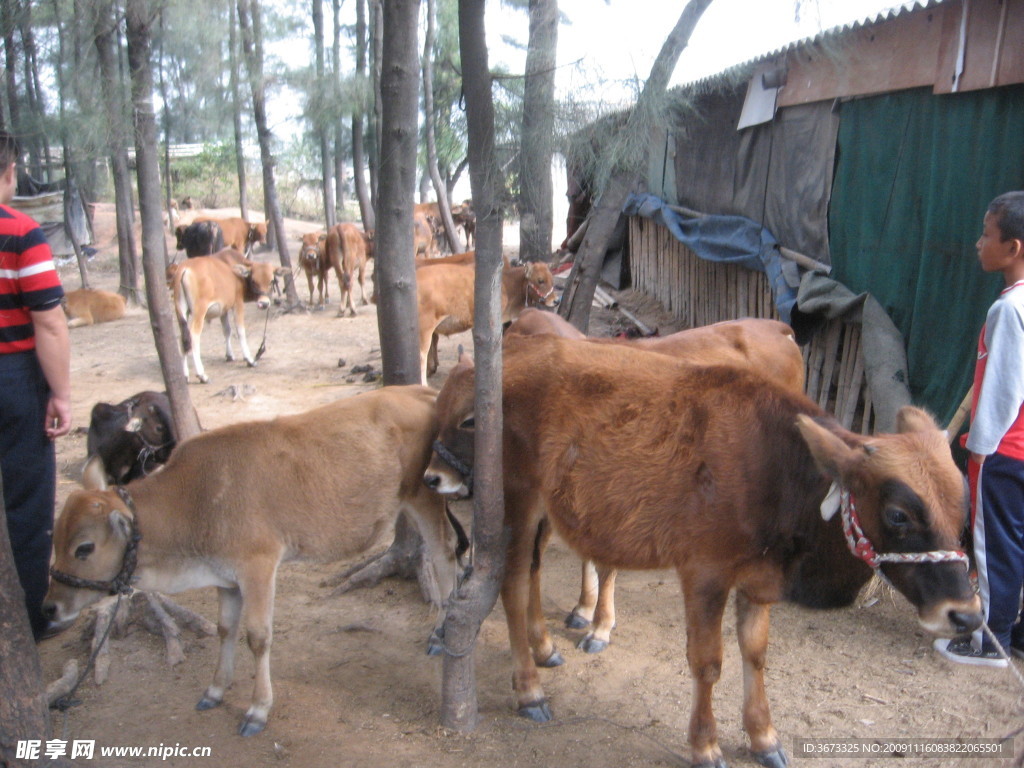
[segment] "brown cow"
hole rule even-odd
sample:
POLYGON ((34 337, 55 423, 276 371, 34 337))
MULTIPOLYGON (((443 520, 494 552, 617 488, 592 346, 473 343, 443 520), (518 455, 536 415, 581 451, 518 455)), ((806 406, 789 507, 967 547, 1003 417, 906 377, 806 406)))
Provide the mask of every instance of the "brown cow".
POLYGON ((365 306, 369 303, 366 296, 364 279, 367 261, 367 248, 370 238, 356 225, 349 223, 340 223, 328 230, 326 249, 330 265, 335 270, 341 294, 338 315, 340 317, 346 314, 355 318, 356 314, 352 299, 352 280, 357 277, 361 293, 361 304, 365 306))
MULTIPOLYGON (((769 319, 746 319, 727 321, 671 334, 637 339, 605 338, 588 338, 569 322, 554 313, 527 307, 505 332, 523 335, 546 334, 598 343, 623 344, 630 347, 668 355, 692 364, 703 365, 733 365, 757 372, 791 392, 802 393, 804 389, 804 360, 791 327, 784 323, 769 319)), ((582 565, 580 600, 565 619, 566 626, 576 629, 590 628, 587 633, 576 646, 588 653, 598 653, 606 648, 616 621, 614 599, 615 569, 602 569, 600 574, 592 562, 584 561, 582 565)))
POLYGON ((197 435, 179 445, 163 470, 116 490, 80 490, 70 493, 54 531, 55 563, 43 613, 60 626, 72 622, 85 607, 122 586, 171 593, 208 586, 218 587, 220 655, 214 678, 196 707, 202 711, 220 704, 231 681, 242 616, 255 662, 255 682, 250 706, 241 723, 240 734, 249 736, 263 730, 272 702, 270 663, 275 576, 281 561, 302 558, 328 560, 349 557, 387 540, 397 515, 404 511, 423 537, 432 601, 441 608, 436 627, 441 627, 444 606, 456 582, 455 535, 446 516, 444 499, 423 487, 422 478, 436 430, 435 391, 416 385, 386 388, 350 397, 305 413, 232 425, 197 435))
POLYGON ((124 317, 126 310, 126 299, 121 295, 108 291, 89 289, 78 289, 66 293, 64 298, 63 307, 68 319, 68 327, 77 327, 111 321, 124 317))
MULTIPOLYGON (((802 394, 792 393, 751 372, 728 366, 699 367, 621 345, 595 344, 543 335, 506 337, 504 350, 503 411, 505 522, 512 532, 501 590, 514 662, 514 688, 520 713, 540 722, 551 717, 536 667, 560 664, 539 604, 541 555, 553 530, 581 555, 607 568, 676 569, 684 594, 688 661, 694 685, 689 739, 695 766, 724 766, 710 699, 722 665, 721 621, 730 592, 736 590, 737 626, 744 676, 743 722, 757 760, 766 766, 786 766, 787 758, 771 721, 763 677, 771 604, 785 598, 817 609, 850 604, 876 567, 916 606, 920 625, 928 632, 944 637, 965 634, 981 625, 980 603, 968 579, 966 556, 957 551, 964 518, 962 479, 943 434, 928 414, 909 406, 899 411, 898 434, 869 437, 849 432, 802 394), (821 507, 832 480, 842 489, 847 502, 839 516, 824 516, 821 507), (858 532, 847 549, 843 525, 858 532)), ((454 463, 472 467, 474 371, 466 359, 452 371, 438 398, 439 440, 454 463)), ((440 493, 466 492, 467 477, 437 457, 423 479, 440 493)))
POLYGON ((466 247, 472 250, 475 239, 475 227, 476 219, 471 200, 466 200, 460 205, 452 206, 452 215, 454 223, 463 227, 466 239, 466 247))
POLYGON ((200 216, 195 218, 193 222, 211 221, 216 222, 222 231, 224 247, 233 248, 249 256, 255 243, 265 245, 267 241, 267 224, 262 222, 252 223, 240 217, 215 218, 200 216))
POLYGON ((433 228, 430 223, 427 214, 418 212, 414 214, 413 223, 414 255, 429 258, 435 257, 436 252, 436 245, 433 228))
POLYGON ((173 299, 181 330, 185 378, 189 377, 188 354, 191 350, 198 380, 204 383, 209 381, 202 363, 200 349, 201 335, 207 316, 220 317, 226 345, 226 358, 230 361, 235 359, 232 347, 230 315, 234 314, 234 322, 243 356, 250 368, 257 364, 247 344, 244 320, 244 301, 254 301, 259 309, 268 309, 270 301, 269 293, 274 278, 287 273, 287 268, 249 261, 231 266, 217 257, 194 257, 178 266, 172 278, 173 299))
MULTIPOLYGON (((421 382, 426 384, 431 347, 436 344, 436 335, 449 335, 469 330, 473 325, 475 264, 440 264, 417 269, 417 294, 419 321, 421 368, 421 382)), ((502 322, 511 322, 526 306, 542 304, 551 307, 557 303, 552 274, 546 264, 538 262, 516 267, 503 266, 501 289, 502 322)))
POLYGON ((317 277, 317 287, 319 299, 317 305, 321 307, 325 305, 329 298, 329 285, 328 274, 330 266, 326 251, 327 233, 323 231, 302 234, 299 239, 301 243, 299 254, 299 261, 306 276, 310 293, 309 306, 313 307, 313 278, 317 277))

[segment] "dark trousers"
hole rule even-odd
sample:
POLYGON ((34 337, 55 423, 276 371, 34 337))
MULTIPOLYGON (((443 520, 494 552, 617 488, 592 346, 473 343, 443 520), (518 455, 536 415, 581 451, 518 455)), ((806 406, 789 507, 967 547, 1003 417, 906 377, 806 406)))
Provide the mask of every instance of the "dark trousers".
POLYGON ((4 508, 15 565, 22 587, 33 633, 37 638, 48 624, 41 612, 41 604, 48 588, 48 575, 51 552, 56 483, 56 465, 54 444, 45 435, 45 416, 49 393, 48 386, 35 354, 30 352, 0 355, 0 472, 2 476, 4 508))
MULTIPOLYGON (((979 590, 989 627, 1003 646, 1024 644, 1023 626, 1014 626, 1020 612, 1022 588, 1024 584, 1024 462, 997 453, 988 456, 981 468, 980 481, 976 487, 973 529, 976 559, 979 572, 979 590)), ((986 636, 983 641, 984 650, 992 649, 986 636)))

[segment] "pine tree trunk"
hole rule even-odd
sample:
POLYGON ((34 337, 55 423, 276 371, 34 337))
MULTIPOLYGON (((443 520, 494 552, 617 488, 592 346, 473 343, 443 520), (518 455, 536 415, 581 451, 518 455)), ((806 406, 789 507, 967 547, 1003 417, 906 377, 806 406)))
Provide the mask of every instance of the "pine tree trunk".
POLYGON ((550 258, 553 221, 551 163, 555 108, 554 98, 558 24, 559 15, 557 0, 530 0, 529 7, 530 20, 526 67, 522 132, 520 148, 520 258, 524 261, 546 261, 550 258))
POLYGON ((239 65, 238 44, 236 32, 237 11, 233 2, 229 2, 229 87, 231 95, 232 105, 233 130, 238 184, 240 214, 241 218, 248 220, 248 210, 246 170, 244 152, 242 128, 242 101, 239 90, 239 65))
MULTIPOLYGON (((352 146, 354 185, 364 229, 368 231, 376 229, 376 219, 372 197, 365 176, 367 161, 364 142, 365 129, 363 107, 357 107, 352 116, 352 146)), ((366 0, 357 0, 356 41, 356 73, 361 79, 366 73, 367 42, 366 0)), ((377 276, 375 271, 373 281, 376 285, 377 276)))
MULTIPOLYGON (((321 172, 321 188, 326 225, 329 230, 336 223, 335 200, 332 187, 333 171, 327 125, 321 113, 314 117, 320 148, 321 172)), ((322 0, 312 0, 312 18, 314 29, 315 63, 318 82, 325 83, 324 28, 322 0)))
POLYGON ((151 26, 155 17, 147 0, 128 0, 126 12, 129 68, 131 73, 131 87, 140 213, 142 228, 142 256, 150 318, 159 360, 179 441, 200 432, 198 418, 189 394, 174 328, 174 323, 166 286, 166 243, 162 227, 160 182, 156 124, 153 100, 153 77, 151 67, 151 26))
POLYGON ((500 300, 502 218, 496 204, 499 174, 494 161, 494 115, 484 20, 484 4, 478 0, 459 0, 460 44, 469 139, 470 180, 477 220, 474 339, 476 361, 475 414, 477 425, 475 443, 473 513, 473 559, 471 576, 462 583, 450 603, 444 629, 445 651, 443 664, 441 725, 455 730, 471 731, 478 721, 474 659, 475 642, 481 625, 497 600, 504 569, 507 540, 504 519, 502 468, 501 325, 500 300))

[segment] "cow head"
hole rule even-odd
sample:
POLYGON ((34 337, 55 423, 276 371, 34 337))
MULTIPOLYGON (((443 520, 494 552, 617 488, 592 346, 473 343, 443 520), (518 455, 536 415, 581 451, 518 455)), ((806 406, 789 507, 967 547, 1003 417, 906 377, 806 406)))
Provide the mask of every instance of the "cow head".
POLYGON ((135 432, 149 448, 159 448, 175 441, 173 425, 168 397, 163 393, 146 391, 141 393, 136 397, 130 413, 130 417, 124 428, 127 432, 135 432))
POLYGON ((244 283, 244 301, 254 301, 259 309, 267 309, 271 303, 270 292, 277 278, 289 273, 285 267, 275 267, 270 264, 246 260, 242 263, 233 265, 232 270, 244 283))
POLYGON ((265 246, 267 242, 267 234, 268 228, 266 223, 261 222, 257 223, 249 224, 249 230, 247 240, 247 244, 253 244, 258 243, 265 246))
POLYGON ((188 225, 177 225, 174 230, 176 239, 176 250, 184 250, 183 236, 188 228, 188 225))
POLYGON ((437 493, 469 496, 472 490, 472 469, 474 461, 475 425, 474 421, 475 379, 475 367, 471 357, 460 350, 458 362, 452 369, 438 395, 437 406, 439 433, 434 445, 434 453, 424 475, 424 483, 437 493))
POLYGON ((315 271, 326 255, 326 246, 327 234, 323 232, 311 233, 300 236, 301 247, 299 254, 300 263, 307 264, 315 271))
POLYGON ((960 534, 964 527, 966 506, 962 476, 954 463, 944 434, 926 412, 907 406, 899 411, 896 434, 867 437, 831 428, 807 416, 800 415, 797 426, 819 468, 844 490, 843 521, 855 555, 877 568, 917 609, 921 627, 936 635, 951 636, 975 630, 981 623, 980 602, 968 581, 966 557, 960 551, 960 534))
POLYGON ((543 305, 547 307, 555 307, 558 303, 558 297, 555 290, 553 276, 549 267, 542 262, 531 262, 526 265, 525 279, 527 284, 526 291, 526 306, 533 306, 543 305))
POLYGON ((115 590, 114 583, 125 573, 126 553, 139 542, 134 527, 134 517, 117 493, 111 490, 95 489, 71 491, 55 526, 53 539, 54 561, 51 573, 55 573, 42 606, 43 613, 51 623, 61 626, 69 625, 82 610, 115 590))

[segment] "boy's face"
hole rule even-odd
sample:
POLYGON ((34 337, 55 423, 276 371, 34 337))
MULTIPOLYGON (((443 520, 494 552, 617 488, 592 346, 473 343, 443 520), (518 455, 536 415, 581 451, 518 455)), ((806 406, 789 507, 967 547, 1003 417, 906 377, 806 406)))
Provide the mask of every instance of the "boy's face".
POLYGON ((979 262, 985 272, 1005 272, 1018 266, 1024 254, 1024 243, 1018 239, 1004 240, 998 218, 987 212, 984 217, 983 232, 976 244, 979 262))
POLYGON ((7 204, 12 201, 16 191, 17 185, 16 163, 12 162, 0 170, 0 204, 7 204))

